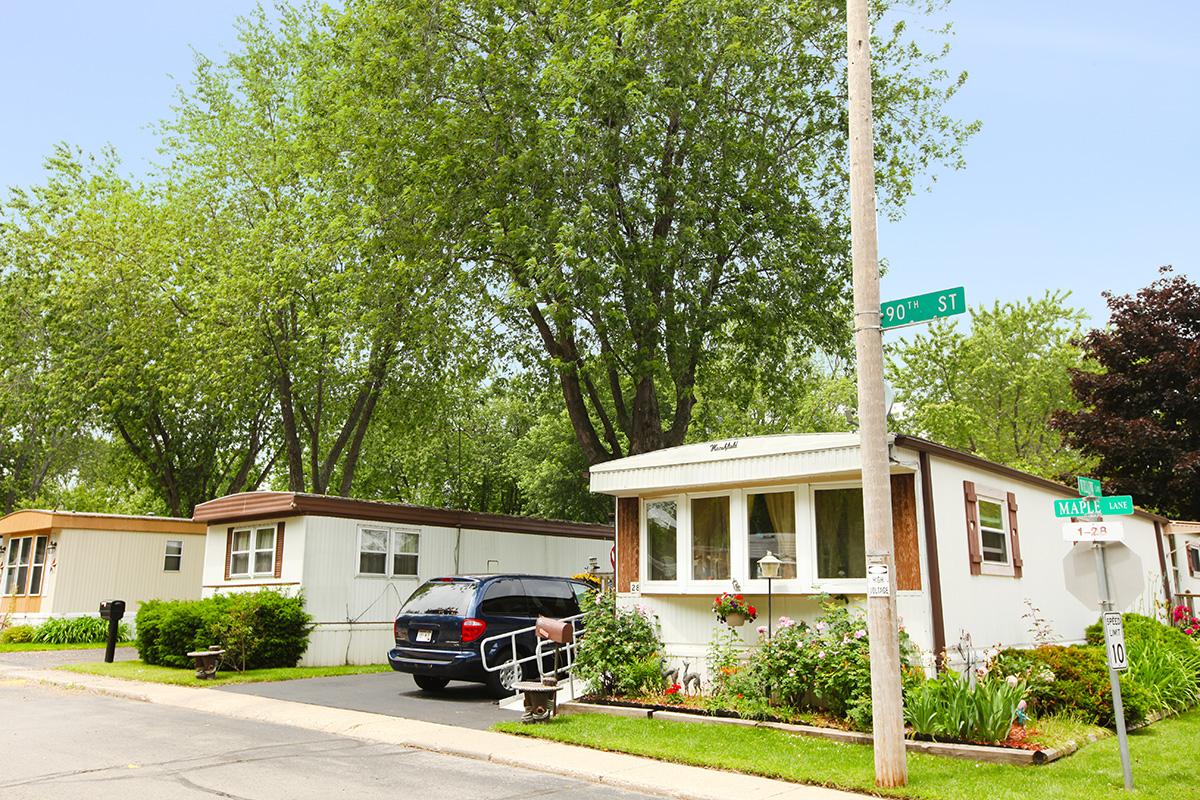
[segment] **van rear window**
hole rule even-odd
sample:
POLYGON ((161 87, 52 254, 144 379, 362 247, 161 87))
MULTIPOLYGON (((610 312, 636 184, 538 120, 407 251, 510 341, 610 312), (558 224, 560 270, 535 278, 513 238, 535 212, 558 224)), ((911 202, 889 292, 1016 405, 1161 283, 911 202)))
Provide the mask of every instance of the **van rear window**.
POLYGON ((456 581, 452 582, 430 581, 417 588, 401 609, 400 614, 422 615, 466 616, 478 584, 473 581, 456 581))

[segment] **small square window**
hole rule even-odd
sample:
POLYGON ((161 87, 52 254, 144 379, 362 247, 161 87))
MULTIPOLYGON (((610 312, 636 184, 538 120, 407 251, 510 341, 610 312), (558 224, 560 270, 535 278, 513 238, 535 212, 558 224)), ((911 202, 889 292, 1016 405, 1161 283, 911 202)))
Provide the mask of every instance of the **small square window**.
POLYGON ((182 540, 168 540, 166 543, 164 559, 164 571, 177 572, 181 570, 183 546, 182 540))
POLYGON ((1005 564, 1009 563, 1008 546, 1008 536, 1005 527, 1003 504, 995 501, 978 498, 981 552, 984 563, 1005 564))

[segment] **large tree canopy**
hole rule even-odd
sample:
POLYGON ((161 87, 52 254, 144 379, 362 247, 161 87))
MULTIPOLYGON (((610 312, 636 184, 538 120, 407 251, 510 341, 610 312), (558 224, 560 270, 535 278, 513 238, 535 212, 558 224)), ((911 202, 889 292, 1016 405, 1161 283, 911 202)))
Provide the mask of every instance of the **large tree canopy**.
MULTIPOLYGON (((522 0, 362 0, 350 3, 337 31, 350 68, 348 110, 372 139, 371 158, 397 167, 392 182, 433 201, 449 258, 472 266, 507 327, 528 332, 531 354, 556 373, 570 422, 588 463, 683 443, 691 423, 699 378, 715 355, 734 346, 757 355, 845 347, 849 306, 846 206, 845 26, 842 2, 735 0, 598 0, 551 3, 522 0)), ((958 165, 960 144, 972 128, 948 119, 942 107, 961 82, 938 69, 940 53, 924 54, 900 24, 874 43, 879 183, 885 207, 898 208, 923 170, 941 164, 958 165)))
POLYGON ((1058 414, 1053 423, 1074 446, 1100 459, 1096 474, 1103 479, 1106 493, 1131 493, 1136 502, 1177 518, 1200 519, 1200 285, 1164 267, 1162 278, 1133 295, 1105 294, 1111 313, 1109 327, 1091 331, 1081 340, 1085 352, 1103 371, 1073 370, 1070 385, 1083 408, 1058 414))
POLYGON ((975 453, 984 458, 1054 479, 1085 472, 1090 462, 1078 451, 1065 446, 1060 435, 1048 426, 1054 412, 1079 408, 1070 389, 1070 370, 1085 371, 1085 358, 1071 340, 1080 333, 1084 313, 1067 305, 1068 293, 1048 293, 1040 299, 975 308, 970 310, 970 332, 960 331, 956 321, 936 321, 928 330, 890 348, 887 376, 895 387, 900 412, 896 423, 901 430, 975 453))

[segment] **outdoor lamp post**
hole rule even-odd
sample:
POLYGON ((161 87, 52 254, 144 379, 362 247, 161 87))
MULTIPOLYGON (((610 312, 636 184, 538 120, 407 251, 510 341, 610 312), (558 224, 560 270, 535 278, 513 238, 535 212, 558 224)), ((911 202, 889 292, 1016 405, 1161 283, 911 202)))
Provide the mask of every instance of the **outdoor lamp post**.
POLYGON ((760 577, 768 580, 768 640, 773 635, 772 583, 773 579, 778 578, 782 561, 773 555, 771 551, 767 551, 766 555, 757 561, 758 572, 760 577))

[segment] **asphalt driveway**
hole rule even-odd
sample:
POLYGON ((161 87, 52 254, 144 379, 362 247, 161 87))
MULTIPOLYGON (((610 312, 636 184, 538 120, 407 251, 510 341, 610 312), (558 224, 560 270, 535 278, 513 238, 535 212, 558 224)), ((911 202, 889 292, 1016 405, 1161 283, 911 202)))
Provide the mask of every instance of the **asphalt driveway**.
POLYGON ((253 695, 328 707, 348 709, 476 729, 486 729, 496 722, 518 719, 517 713, 500 709, 481 684, 451 682, 442 692, 430 693, 418 689, 409 674, 388 672, 214 687, 215 691, 253 695))

